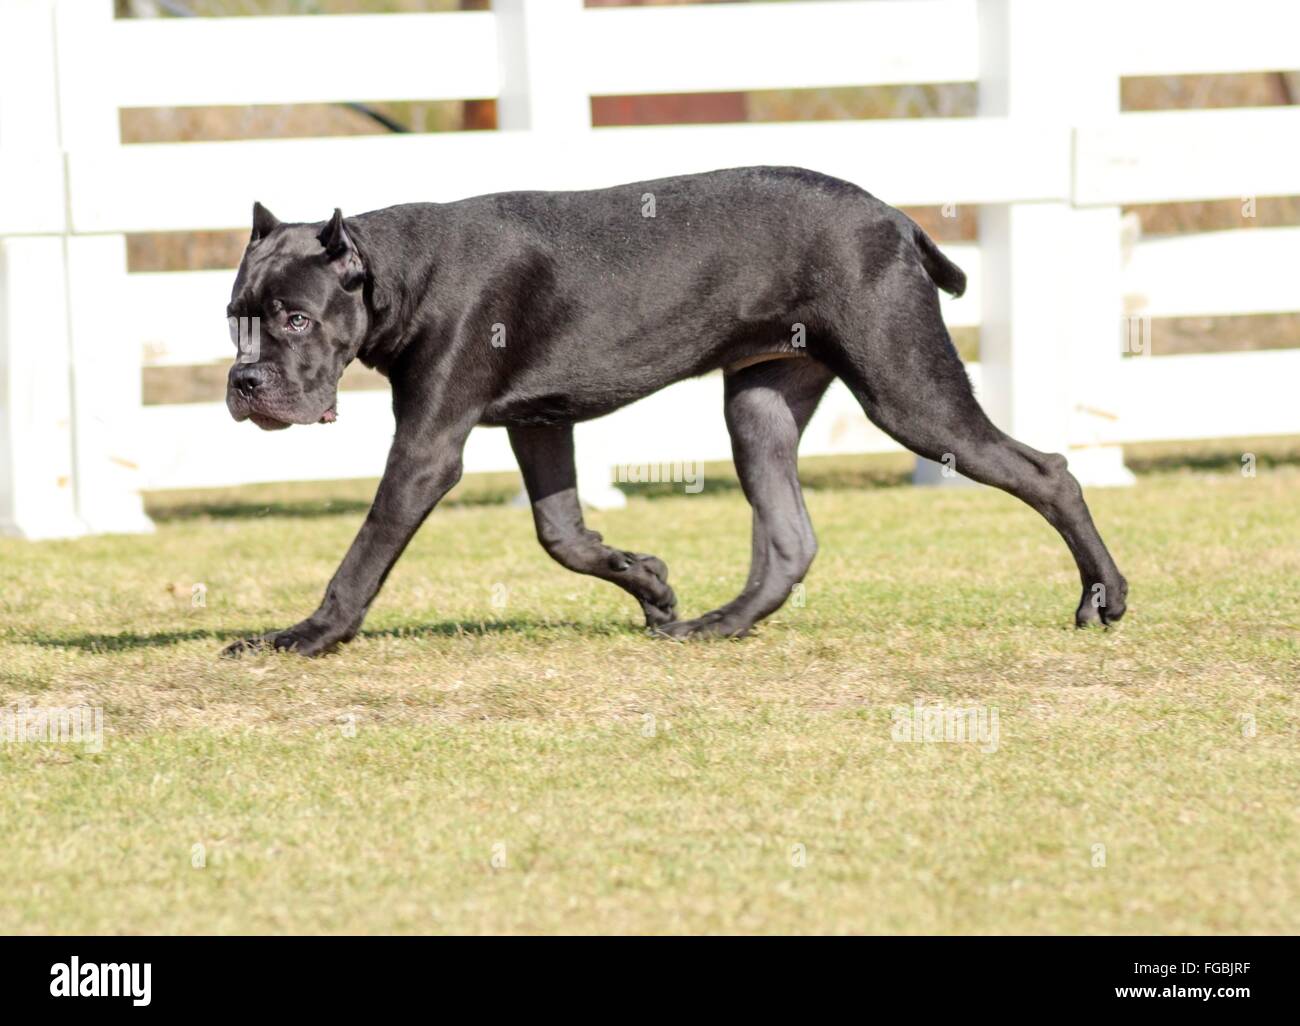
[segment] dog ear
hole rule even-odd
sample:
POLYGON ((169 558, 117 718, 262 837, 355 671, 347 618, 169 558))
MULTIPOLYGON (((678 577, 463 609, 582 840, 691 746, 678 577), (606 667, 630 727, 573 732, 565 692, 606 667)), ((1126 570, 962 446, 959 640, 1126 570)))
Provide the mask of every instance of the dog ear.
POLYGON ((266 207, 255 201, 253 209, 253 226, 250 244, 258 241, 270 234, 281 222, 266 207))
POLYGON ((334 260, 344 255, 349 245, 350 241, 344 228, 341 209, 336 208, 331 219, 319 236, 320 241, 330 259, 334 260))
POLYGON ((327 259, 338 268, 345 288, 352 289, 358 286, 364 281, 365 271, 360 255, 344 225, 344 220, 341 210, 336 208, 332 217, 318 237, 325 251, 327 259))

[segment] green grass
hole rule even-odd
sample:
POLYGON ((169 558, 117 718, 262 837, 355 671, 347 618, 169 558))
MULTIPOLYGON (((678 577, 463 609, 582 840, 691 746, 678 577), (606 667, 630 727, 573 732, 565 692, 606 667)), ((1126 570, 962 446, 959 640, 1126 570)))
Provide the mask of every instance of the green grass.
MULTIPOLYGON (((1131 583, 1130 615, 1117 630, 1077 632, 1070 625, 1079 585, 1062 543, 1030 510, 991 490, 854 489, 840 463, 813 473, 808 503, 822 543, 802 608, 786 607, 748 641, 677 645, 645 638, 623 593, 552 565, 535 543, 525 511, 481 503, 514 489, 510 477, 471 483, 418 534, 352 646, 324 661, 272 655, 234 663, 215 658, 223 639, 289 624, 311 610, 363 515, 364 486, 299 486, 157 500, 158 535, 37 544, 0 540, 0 706, 102 706, 107 736, 101 753, 66 744, 0 744, 0 932, 460 932, 505 931, 1295 932, 1300 926, 1300 644, 1300 467, 1262 459, 1254 479, 1207 459, 1190 472, 1150 474, 1134 489, 1090 493, 1094 514, 1131 583), (919 701, 997 711, 998 746, 892 741, 892 709, 919 701), (206 584, 206 606, 190 604, 195 582, 206 584)), ((688 616, 729 599, 746 574, 749 514, 736 490, 715 477, 700 496, 635 497, 627 510, 589 517, 612 543, 663 556, 688 616)))

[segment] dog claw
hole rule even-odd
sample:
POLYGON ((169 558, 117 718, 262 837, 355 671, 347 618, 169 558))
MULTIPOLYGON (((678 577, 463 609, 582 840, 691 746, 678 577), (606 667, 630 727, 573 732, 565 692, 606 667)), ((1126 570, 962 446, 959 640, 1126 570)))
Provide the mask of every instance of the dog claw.
POLYGON ((271 645, 267 643, 265 636, 238 640, 226 646, 220 653, 222 658, 235 659, 271 650, 271 645))

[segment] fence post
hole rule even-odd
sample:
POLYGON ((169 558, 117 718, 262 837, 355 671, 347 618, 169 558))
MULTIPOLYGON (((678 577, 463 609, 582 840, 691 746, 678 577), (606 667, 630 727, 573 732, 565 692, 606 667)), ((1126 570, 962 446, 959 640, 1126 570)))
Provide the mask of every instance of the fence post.
POLYGON ((493 7, 497 23, 500 70, 500 89, 497 104, 499 130, 526 130, 536 133, 538 142, 559 143, 559 139, 544 139, 542 135, 554 137, 589 131, 591 125, 589 99, 581 72, 582 62, 574 56, 581 41, 582 0, 495 0, 493 7))
POLYGON ((70 384, 65 283, 63 164, 59 148, 53 7, 51 0, 7 0, 0 8, 0 37, 7 42, 0 66, 0 532, 30 539, 72 537, 86 532, 76 515, 73 481, 70 384))
MULTIPOLYGON (((1006 432, 1039 449, 1068 454, 1073 470, 1083 484, 1114 484, 1131 482, 1117 451, 1072 448, 1078 429, 1076 376, 1086 372, 1088 381, 1104 380, 1111 370, 1105 347, 1117 359, 1120 308, 1118 212, 1076 211, 1064 197, 1060 200, 1025 202, 980 207, 980 237, 983 283, 980 352, 982 402, 993 420, 1006 432)), ((1041 0, 979 0, 980 62, 979 115, 1058 123, 1118 107, 1118 76, 1111 65, 1113 50, 1098 33, 1092 46, 1077 39, 1084 22, 1073 5, 1041 0)))
MULTIPOLYGON (((580 46, 583 11, 582 0, 495 0, 493 7, 497 21, 500 68, 500 91, 497 103, 499 130, 531 132, 536 145, 557 147, 591 130, 590 102, 580 60, 575 58, 575 47, 580 46)), ((599 422, 578 425, 575 433, 578 491, 583 503, 598 508, 620 508, 626 504, 626 496, 611 484, 611 454, 599 422)))
MULTIPOLYGON (((125 305, 127 271, 126 240, 122 234, 95 235, 77 234, 75 193, 78 182, 68 178, 70 229, 66 238, 76 504, 79 516, 93 532, 135 533, 153 530, 140 496, 141 410, 141 347, 130 326, 131 312, 125 305)), ((63 151, 108 150, 120 146, 119 117, 115 99, 102 85, 111 78, 112 49, 109 43, 114 15, 112 0, 56 0, 61 135, 63 151)))
MULTIPOLYGON (((998 426, 1023 442, 1051 453, 1067 450, 1068 403, 1066 388, 1065 282, 1059 263, 1063 252, 1068 208, 1063 200, 1004 204, 979 208, 979 228, 983 282, 980 345, 981 379, 984 405, 998 426)), ((1059 23, 1054 8, 1066 6, 1031 0, 980 0, 978 12, 980 39, 979 115, 1054 122, 1070 117, 1053 94, 1062 73, 1059 54, 1063 40, 1055 33, 1059 23)))
MULTIPOLYGON (((1070 206, 1066 273, 1069 284, 1068 382, 1070 448, 1067 453, 1071 469, 1082 484, 1100 486, 1132 485, 1136 479, 1124 464, 1122 446, 1103 441, 1109 424, 1120 417, 1119 383, 1122 349, 1124 308, 1121 242, 1121 210, 1118 206, 1085 208, 1070 206)), ((1076 18, 1069 27, 1072 38, 1069 67, 1061 69, 1061 81, 1066 92, 1065 102, 1076 127, 1090 121, 1115 119, 1121 112, 1120 77, 1111 8, 1104 6, 1091 17, 1076 18)))

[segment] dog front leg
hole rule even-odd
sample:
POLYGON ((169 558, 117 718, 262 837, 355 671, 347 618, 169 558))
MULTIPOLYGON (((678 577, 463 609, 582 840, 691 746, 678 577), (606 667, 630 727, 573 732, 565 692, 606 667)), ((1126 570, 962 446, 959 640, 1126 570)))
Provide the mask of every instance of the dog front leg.
POLYGON ((546 427, 512 427, 507 430, 530 497, 538 539, 549 555, 568 569, 610 581, 637 598, 650 628, 671 622, 675 617, 676 598, 667 583, 668 567, 655 556, 614 549, 603 544, 602 535, 586 528, 577 492, 572 424, 546 427))
POLYGON ((318 609, 307 619, 289 628, 233 643, 222 654, 235 657, 246 652, 266 649, 291 650, 306 656, 317 656, 352 638, 360 628, 369 607, 399 556, 436 504, 461 478, 463 445, 468 434, 468 430, 446 434, 425 444, 409 445, 396 438, 375 499, 360 530, 329 585, 318 609))

